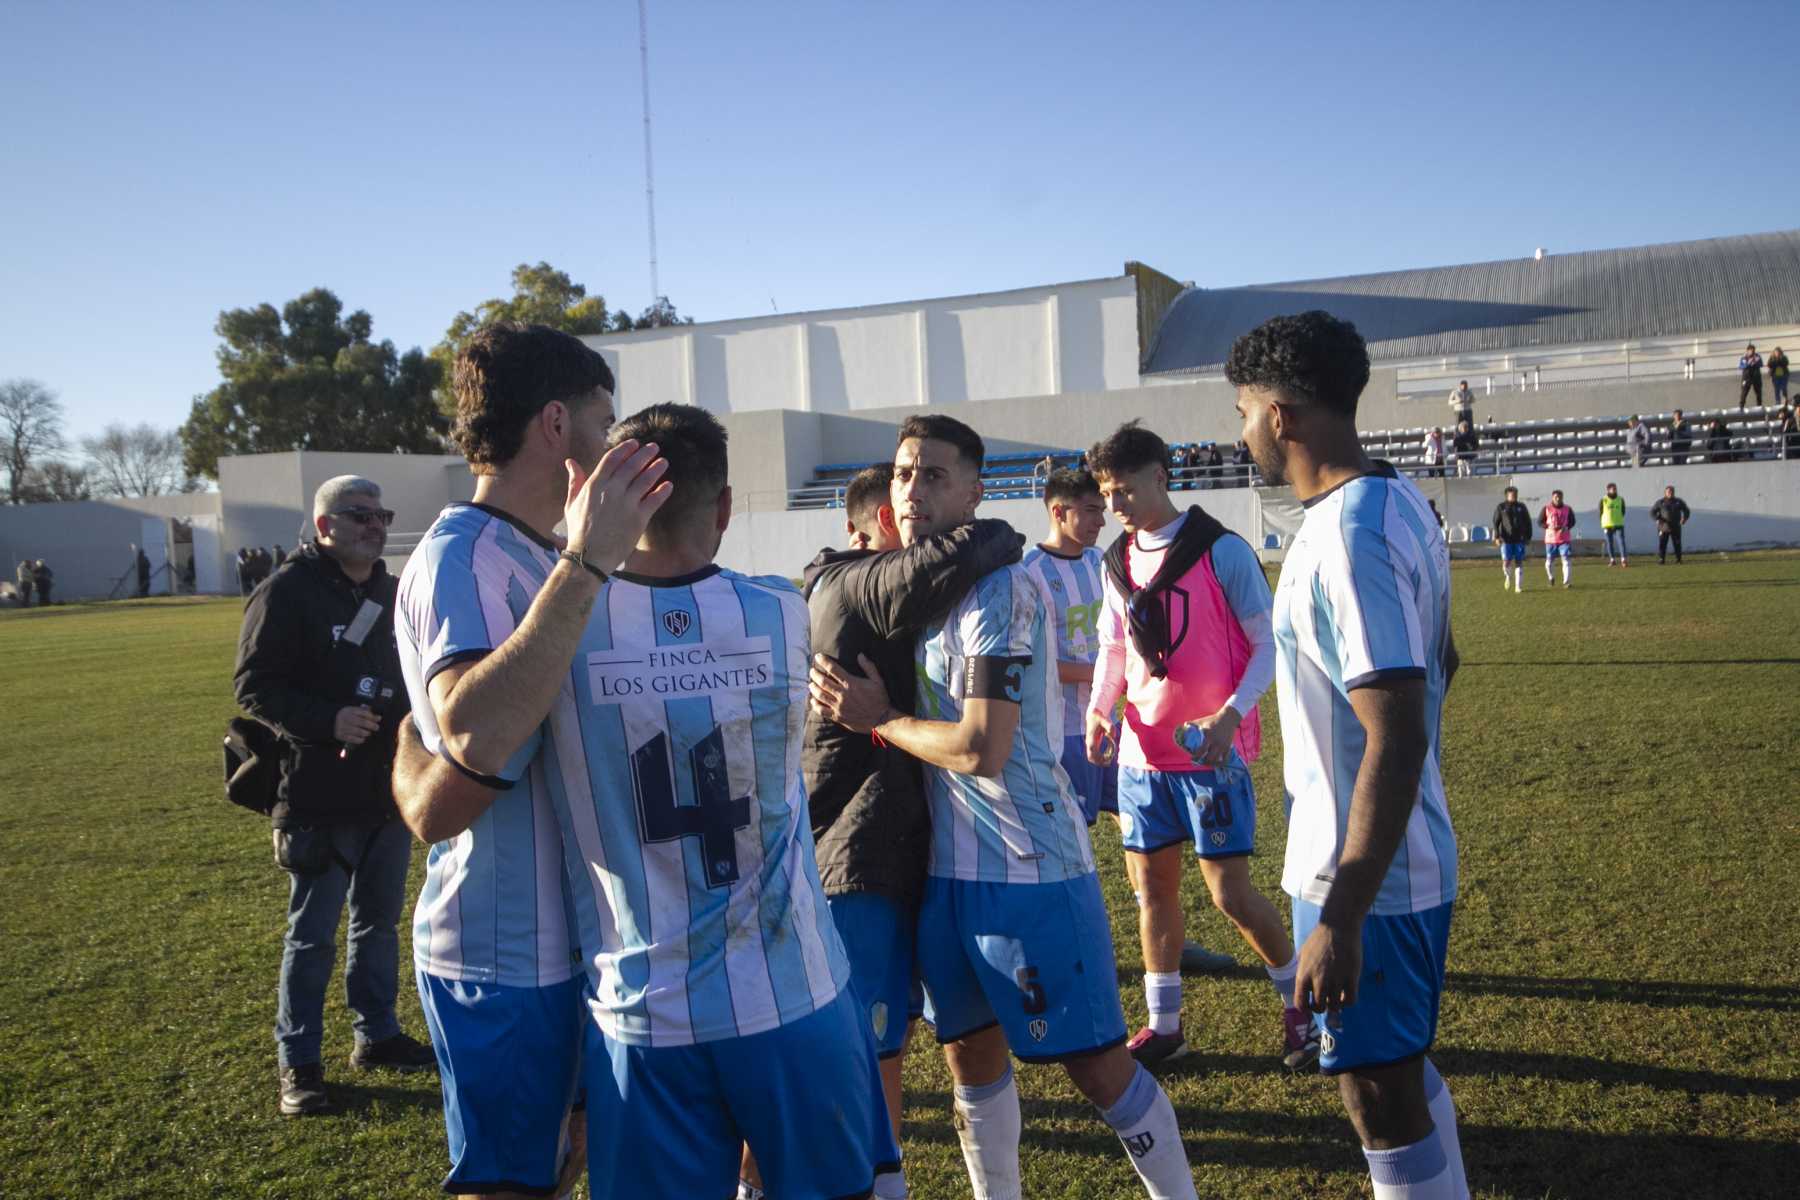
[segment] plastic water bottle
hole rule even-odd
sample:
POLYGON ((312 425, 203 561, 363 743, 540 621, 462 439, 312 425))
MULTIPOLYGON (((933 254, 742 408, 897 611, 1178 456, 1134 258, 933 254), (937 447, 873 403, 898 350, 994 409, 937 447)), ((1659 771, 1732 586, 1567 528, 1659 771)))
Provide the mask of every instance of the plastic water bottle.
POLYGON ((1206 734, 1196 721, 1190 720, 1179 725, 1174 732, 1174 741, 1182 749, 1197 763, 1201 762, 1201 757, 1205 742, 1206 734))

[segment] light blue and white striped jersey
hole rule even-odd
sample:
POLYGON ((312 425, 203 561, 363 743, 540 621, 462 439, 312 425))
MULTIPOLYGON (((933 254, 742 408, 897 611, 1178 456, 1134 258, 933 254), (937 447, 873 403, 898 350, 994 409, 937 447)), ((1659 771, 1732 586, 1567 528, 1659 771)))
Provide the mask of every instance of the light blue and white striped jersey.
MULTIPOLYGON (((1048 620, 1054 632, 1057 658, 1062 661, 1095 663, 1099 649, 1098 623, 1103 603, 1101 551, 1091 546, 1073 558, 1046 550, 1040 545, 1028 551, 1021 562, 1040 586, 1046 606, 1048 620)), ((1091 691, 1090 683, 1061 684, 1064 717, 1063 736, 1085 736, 1084 722, 1091 691)))
POLYGON ((1021 563, 984 575, 945 618, 921 637, 917 653, 919 716, 930 720, 960 721, 971 659, 986 657, 1025 659, 1017 684, 1020 719, 1009 757, 999 778, 986 778, 924 765, 933 834, 928 872, 935 876, 985 882, 1040 883, 1078 877, 1095 870, 1084 817, 1060 760, 1063 728, 1062 699, 1044 604, 1037 582, 1021 563))
MULTIPOLYGON (((577 970, 559 826, 537 753, 542 734, 534 734, 500 775, 512 783, 466 831, 429 849, 425 882, 414 910, 414 961, 427 973, 446 979, 532 988, 567 981, 577 970)), ((433 754, 441 753, 441 740, 426 685, 444 667, 486 656, 512 633, 555 564, 555 548, 499 510, 472 504, 451 504, 441 512, 410 557, 400 579, 395 623, 403 674, 422 741, 433 754)))
POLYGON ((832 1001, 848 981, 848 965, 819 883, 801 764, 802 729, 807 705, 810 623, 804 598, 786 579, 747 577, 713 566, 679 579, 657 581, 618 571, 601 589, 565 686, 549 715, 544 755, 551 794, 561 821, 580 944, 586 953, 594 1016, 608 1037, 633 1045, 676 1046, 751 1035, 804 1018, 832 1001))
POLYGON ((1420 912, 1454 900, 1457 888, 1457 850, 1443 789, 1439 737, 1450 633, 1450 574, 1447 548, 1425 499, 1410 481, 1379 463, 1377 473, 1359 477, 1312 501, 1287 555, 1275 595, 1278 691, 1290 812, 1283 889, 1308 901, 1323 905, 1336 872, 1367 738, 1349 701, 1350 690, 1382 678, 1420 678, 1425 680, 1427 748, 1417 804, 1371 912, 1386 915, 1420 912))

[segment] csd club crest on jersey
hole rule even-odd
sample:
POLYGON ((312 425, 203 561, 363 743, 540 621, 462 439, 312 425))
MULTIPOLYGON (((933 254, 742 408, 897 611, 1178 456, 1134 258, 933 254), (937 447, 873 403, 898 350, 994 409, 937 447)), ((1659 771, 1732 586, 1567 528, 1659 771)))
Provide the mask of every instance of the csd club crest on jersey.
POLYGON ((663 613, 660 619, 662 624, 671 636, 679 638, 683 636, 692 625, 692 615, 686 611, 681 609, 672 609, 663 613))
POLYGON ((1028 1030, 1034 1041, 1042 1042, 1048 1034, 1048 1022, 1042 1018, 1036 1018, 1029 1023, 1028 1030))

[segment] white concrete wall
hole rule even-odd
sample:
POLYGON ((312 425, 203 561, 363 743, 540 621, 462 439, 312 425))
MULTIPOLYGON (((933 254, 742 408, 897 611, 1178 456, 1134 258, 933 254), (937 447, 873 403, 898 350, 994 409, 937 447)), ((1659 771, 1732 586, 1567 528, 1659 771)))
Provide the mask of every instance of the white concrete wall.
MULTIPOLYGON (((1721 551, 1800 545, 1800 462, 1761 461, 1615 470, 1549 471, 1470 479, 1416 480, 1427 495, 1435 499, 1448 524, 1488 525, 1506 485, 1518 486, 1521 500, 1535 515, 1557 488, 1577 514, 1578 550, 1600 552, 1601 538, 1597 506, 1608 482, 1616 482, 1627 504, 1626 537, 1632 557, 1653 555, 1657 533, 1649 511, 1667 484, 1674 486, 1693 512, 1684 534, 1684 550, 1721 551)), ((1541 540, 1534 540, 1534 547, 1541 556, 1541 540)))
POLYGON ((355 474, 371 479, 382 488, 383 504, 397 512, 393 533, 421 533, 450 499, 465 499, 473 490, 465 460, 456 455, 408 455, 295 451, 285 453, 227 457, 220 460, 220 492, 223 499, 222 576, 230 587, 237 577, 232 562, 239 547, 280 545, 291 551, 300 540, 312 536, 311 514, 313 494, 324 481, 341 474, 355 474))
POLYGON ((607 359, 618 377, 621 415, 659 402, 696 403, 720 415, 782 409, 835 414, 925 404, 947 406, 1014 397, 1129 388, 1138 386, 1137 285, 1128 275, 1111 278, 909 303, 750 318, 586 338, 607 359))
MULTIPOLYGON (((222 500, 221 493, 195 493, 182 495, 39 504, 0 507, 0 577, 10 583, 20 558, 44 559, 54 573, 53 600, 108 598, 121 576, 135 568, 128 546, 145 543, 144 519, 188 519, 198 514, 218 514, 222 500)), ((135 577, 119 594, 135 595, 135 577)), ((165 591, 162 579, 156 580, 152 590, 165 591)))

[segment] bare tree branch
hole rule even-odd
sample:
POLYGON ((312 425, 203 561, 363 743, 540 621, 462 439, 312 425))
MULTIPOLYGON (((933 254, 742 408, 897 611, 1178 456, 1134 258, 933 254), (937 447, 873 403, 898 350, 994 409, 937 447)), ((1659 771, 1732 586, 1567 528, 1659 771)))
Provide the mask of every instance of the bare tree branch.
POLYGON ((0 382, 0 455, 8 475, 8 500, 13 504, 23 503, 30 471, 39 457, 63 447, 62 407, 55 394, 39 381, 20 378, 0 382))

